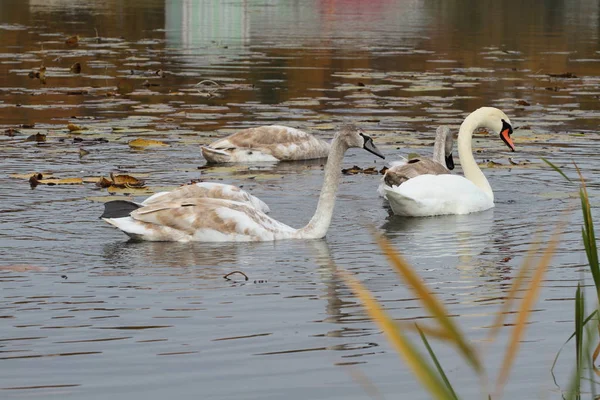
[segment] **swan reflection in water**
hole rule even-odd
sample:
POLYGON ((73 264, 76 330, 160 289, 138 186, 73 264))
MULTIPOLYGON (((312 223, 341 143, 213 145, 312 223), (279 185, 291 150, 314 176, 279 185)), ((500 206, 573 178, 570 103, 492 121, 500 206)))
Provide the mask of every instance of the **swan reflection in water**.
POLYGON ((412 262, 416 260, 423 261, 442 258, 446 259, 448 264, 455 265, 459 270, 468 271, 488 263, 480 257, 489 247, 493 246, 492 230, 494 225, 494 208, 481 212, 463 215, 451 215, 434 217, 412 218, 390 215, 381 227, 392 243, 412 262), (453 258, 458 257, 458 263, 453 258))

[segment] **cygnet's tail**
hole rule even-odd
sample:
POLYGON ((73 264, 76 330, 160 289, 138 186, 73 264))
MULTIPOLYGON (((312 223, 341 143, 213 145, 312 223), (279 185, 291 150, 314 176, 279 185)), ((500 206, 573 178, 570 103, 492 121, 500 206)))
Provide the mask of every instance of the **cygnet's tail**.
POLYGON ((226 150, 222 150, 213 148, 206 146, 201 146, 201 151, 203 156, 208 163, 226 163, 231 161, 231 156, 226 150))

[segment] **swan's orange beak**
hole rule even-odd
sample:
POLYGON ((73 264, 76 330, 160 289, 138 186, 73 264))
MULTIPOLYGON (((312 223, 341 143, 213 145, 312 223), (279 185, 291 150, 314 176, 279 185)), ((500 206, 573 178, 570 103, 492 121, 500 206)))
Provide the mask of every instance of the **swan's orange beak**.
POLYGON ((502 120, 503 125, 500 134, 501 139, 505 142, 505 143, 513 152, 515 151, 515 147, 513 142, 510 136, 512 134, 513 130, 510 124, 508 123, 504 120, 502 120))

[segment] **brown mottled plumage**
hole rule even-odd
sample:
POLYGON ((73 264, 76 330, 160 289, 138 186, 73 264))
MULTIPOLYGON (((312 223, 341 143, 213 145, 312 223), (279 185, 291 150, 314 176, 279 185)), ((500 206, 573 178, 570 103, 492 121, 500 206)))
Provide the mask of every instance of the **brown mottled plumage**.
POLYGON ((327 158, 331 144, 317 138, 310 134, 293 128, 275 125, 244 129, 201 148, 204 158, 211 163, 240 162, 281 161, 290 161, 327 158))
POLYGON ((449 174, 450 172, 447 168, 437 162, 427 158, 415 158, 408 161, 406 164, 388 169, 384 177, 384 181, 387 186, 397 186, 410 179, 420 175, 427 174, 438 175, 445 174, 449 174))

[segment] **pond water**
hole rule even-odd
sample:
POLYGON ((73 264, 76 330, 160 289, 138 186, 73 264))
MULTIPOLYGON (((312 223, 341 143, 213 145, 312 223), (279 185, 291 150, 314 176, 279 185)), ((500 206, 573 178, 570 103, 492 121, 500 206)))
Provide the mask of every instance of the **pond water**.
MULTIPOLYGON (((416 398, 428 398, 336 273, 341 267, 355 273, 397 319, 427 323, 427 314, 395 275, 367 229, 375 225, 404 254, 474 342, 482 341, 531 243, 548 237, 568 208, 572 209, 504 395, 508 398, 560 398, 548 370, 559 347, 572 332, 573 298, 578 279, 589 278, 582 249, 576 185, 566 182, 539 159, 545 156, 574 177, 573 160, 584 170, 595 205, 600 167, 597 160, 600 83, 599 4, 592 1, 503 2, 466 0, 296 1, 106 0, 3 0, 0 5, 0 396, 4 398, 116 398, 313 399, 416 398), (412 152, 429 155, 436 126, 447 123, 455 131, 467 113, 483 105, 499 107, 512 119, 517 152, 511 154, 497 137, 477 135, 473 146, 496 195, 496 208, 479 214, 422 219, 392 218, 376 192, 381 175, 344 175, 331 228, 325 240, 242 244, 129 243, 126 236, 99 220, 104 202, 130 193, 111 194, 91 183, 30 187, 27 178, 34 171, 58 178, 100 177, 123 172, 146 180, 147 188, 128 196, 139 201, 150 193, 197 180, 219 180, 240 185, 268 203, 275 218, 294 226, 304 226, 314 211, 322 179, 322 162, 198 169, 204 165, 199 146, 244 127, 275 123, 302 128, 328 140, 339 123, 354 121, 369 132, 390 161, 412 152), (136 138, 161 140, 169 146, 135 150, 127 143, 136 138), (240 269, 250 280, 234 274, 229 281, 222 276, 240 269), (70 69, 80 62, 81 73, 70 69)), ((476 379, 452 348, 434 346, 463 398, 481 398, 476 379)), ((485 348, 486 367, 494 378, 504 354, 505 330, 498 344, 485 348)), ((343 166, 383 167, 385 163, 359 150, 348 152, 343 166)), ((558 383, 565 385, 573 360, 567 355, 558 365, 558 383)))

